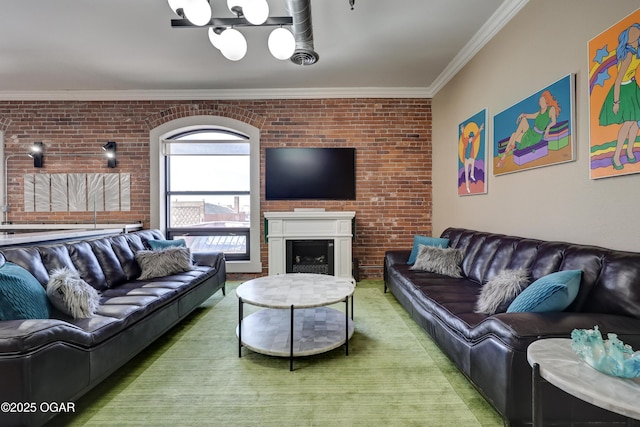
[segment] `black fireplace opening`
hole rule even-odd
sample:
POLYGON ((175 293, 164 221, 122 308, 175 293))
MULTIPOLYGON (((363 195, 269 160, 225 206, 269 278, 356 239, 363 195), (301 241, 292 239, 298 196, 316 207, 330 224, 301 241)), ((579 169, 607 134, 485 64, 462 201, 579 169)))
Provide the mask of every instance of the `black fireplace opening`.
POLYGON ((334 275, 334 240, 286 240, 286 273, 309 273, 334 275))

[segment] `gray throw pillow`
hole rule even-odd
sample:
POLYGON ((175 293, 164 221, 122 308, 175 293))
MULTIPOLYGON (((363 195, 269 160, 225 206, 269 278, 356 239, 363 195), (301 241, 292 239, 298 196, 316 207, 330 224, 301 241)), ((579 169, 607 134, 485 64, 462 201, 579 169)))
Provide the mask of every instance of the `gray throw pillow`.
POLYGON ((475 308, 475 312, 491 315, 497 313, 505 312, 513 300, 529 285, 531 280, 528 269, 505 269, 492 278, 483 286, 475 308))
POLYGON ((419 245, 418 255, 414 264, 410 269, 431 272, 445 275, 456 278, 463 277, 460 265, 463 258, 463 254, 460 250, 452 248, 443 248, 423 245, 419 245))
POLYGON ((192 263, 190 250, 186 247, 171 247, 161 250, 141 250, 137 252, 135 256, 142 272, 137 280, 144 280, 152 278, 166 276, 190 270, 192 269, 192 263))
POLYGON ((100 297, 97 291, 86 282, 81 279, 77 271, 70 269, 66 268, 57 269, 52 271, 46 287, 46 293, 48 298, 52 305, 60 311, 76 319, 81 318, 87 318, 93 316, 99 304, 100 297))

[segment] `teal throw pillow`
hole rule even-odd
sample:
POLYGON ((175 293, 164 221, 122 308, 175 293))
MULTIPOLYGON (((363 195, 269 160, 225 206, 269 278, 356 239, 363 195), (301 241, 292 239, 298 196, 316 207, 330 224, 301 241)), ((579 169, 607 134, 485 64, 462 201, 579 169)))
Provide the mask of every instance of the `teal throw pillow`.
POLYGON ((566 270, 550 274, 539 279, 534 282, 522 291, 508 307, 507 313, 518 312, 560 312, 567 308, 573 301, 577 295, 581 280, 582 270, 566 270))
POLYGON ((414 238, 413 247, 411 253, 407 262, 407 264, 412 265, 414 264, 418 255, 419 249, 419 245, 431 246, 436 247, 447 248, 449 244, 449 239, 432 237, 419 235, 415 235, 414 238))
POLYGON ((174 240, 148 240, 149 247, 153 250, 160 250, 165 249, 171 247, 187 247, 185 239, 176 239, 174 240))
POLYGON ((50 306, 47 298, 45 289, 30 272, 18 265, 7 261, 0 269, 0 320, 37 319, 50 317, 50 306))

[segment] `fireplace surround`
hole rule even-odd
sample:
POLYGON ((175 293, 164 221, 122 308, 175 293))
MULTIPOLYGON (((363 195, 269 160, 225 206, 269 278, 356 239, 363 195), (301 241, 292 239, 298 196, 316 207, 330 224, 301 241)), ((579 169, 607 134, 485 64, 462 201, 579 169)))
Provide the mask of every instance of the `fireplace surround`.
MULTIPOLYGON (((305 260, 310 264, 314 263, 319 265, 310 268, 325 269, 324 264, 329 264, 329 258, 333 256, 333 272, 320 273, 325 274, 330 274, 353 281, 352 260, 353 223, 356 213, 352 211, 328 211, 303 210, 290 212, 265 212, 264 216, 266 220, 265 233, 268 241, 269 275, 284 274, 292 271, 295 257, 287 261, 287 248, 293 249, 301 244, 308 250, 307 260, 299 259, 301 265, 305 260), (326 253, 326 259, 320 259, 326 253)), ((297 270, 307 268, 308 266, 298 265, 297 270)))

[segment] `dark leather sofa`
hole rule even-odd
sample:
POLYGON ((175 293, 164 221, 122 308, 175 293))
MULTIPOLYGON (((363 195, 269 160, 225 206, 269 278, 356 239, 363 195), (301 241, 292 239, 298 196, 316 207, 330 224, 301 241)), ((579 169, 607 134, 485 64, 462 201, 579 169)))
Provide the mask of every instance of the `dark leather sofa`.
MULTIPOLYGON (((450 227, 440 236, 450 240, 450 246, 464 252, 462 264, 463 278, 452 278, 432 273, 413 271, 407 263, 410 250, 394 250, 385 252, 384 267, 385 292, 389 290, 503 418, 505 425, 513 426, 530 425, 532 417, 532 370, 527 361, 526 352, 529 343, 542 338, 569 338, 573 329, 591 329, 597 324, 603 334, 613 332, 636 350, 640 349, 640 254, 561 242, 544 241, 450 227), (490 316, 474 313, 474 307, 482 286, 502 269, 528 268, 534 280, 556 271, 578 269, 583 271, 579 292, 573 303, 564 312, 546 313, 498 313, 490 316)), ((602 425, 624 425, 625 420, 620 416, 584 403, 545 382, 543 392, 544 425, 586 425, 598 422, 602 425)))
POLYGON ((142 272, 135 258, 135 252, 147 248, 146 241, 165 238, 159 230, 144 230, 92 240, 4 249, 0 252, 6 259, 27 269, 44 285, 54 269, 65 267, 77 270, 85 281, 100 291, 101 298, 99 308, 93 317, 75 320, 62 314, 49 319, 0 321, 0 402, 14 404, 0 410, 0 426, 40 426, 56 415, 47 404, 73 402, 103 380, 180 321, 214 293, 225 289, 226 273, 224 256, 220 253, 193 253, 194 266, 192 270, 178 274, 141 281, 135 280, 142 272))

